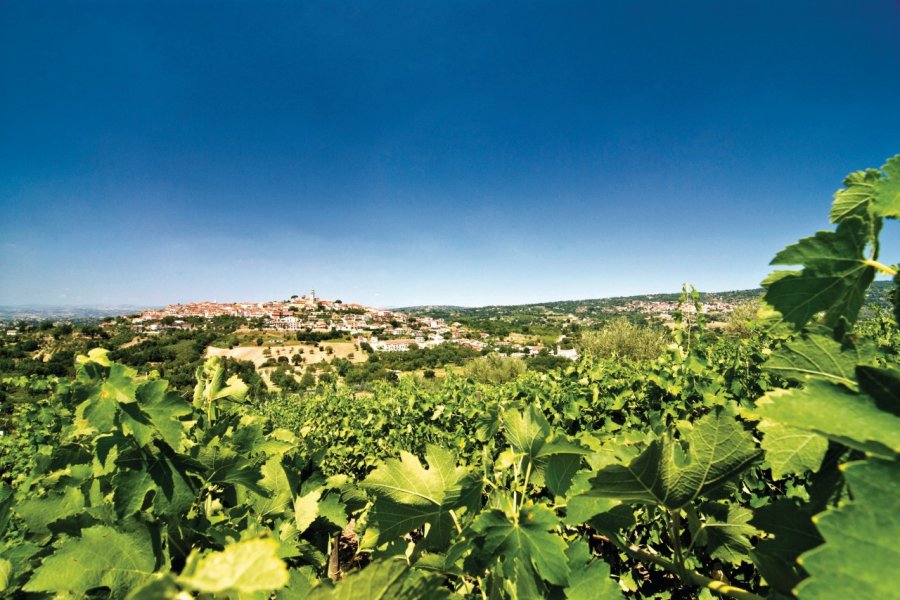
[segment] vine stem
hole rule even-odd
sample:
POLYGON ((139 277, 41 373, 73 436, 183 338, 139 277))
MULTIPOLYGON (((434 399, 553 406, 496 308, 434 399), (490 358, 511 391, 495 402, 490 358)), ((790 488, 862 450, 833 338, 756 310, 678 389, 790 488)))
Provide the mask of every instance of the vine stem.
POLYGON ((521 460, 517 463, 513 463, 514 471, 514 484, 512 489, 513 493, 513 508, 515 511, 513 516, 515 524, 518 525, 518 512, 519 511, 515 510, 518 505, 517 489, 518 485, 518 480, 521 464, 521 460))
POLYGON ((866 265, 874 268, 883 274, 890 276, 896 276, 898 273, 898 271, 892 267, 883 264, 877 261, 870 259, 866 259, 861 261, 866 265))
POLYGON ((668 515, 667 521, 669 526, 669 533, 672 543, 676 559, 675 565, 677 569, 676 573, 683 579, 686 579, 685 574, 686 570, 684 556, 681 545, 680 532, 681 532, 679 511, 672 511, 664 510, 664 514, 668 515))
MULTIPOLYGON (((474 576, 477 583, 480 594, 483 600, 488 600, 486 594, 484 590, 484 584, 482 578, 479 576, 474 576)), ((455 526, 457 533, 461 535, 463 531, 456 514, 452 508, 449 512, 455 526)))
POLYGON ((520 503, 518 507, 518 513, 523 508, 526 498, 527 492, 527 488, 532 470, 533 463, 531 459, 529 459, 526 470, 524 478, 523 489, 520 503))
POLYGON ((462 534, 462 529, 458 520, 458 518, 455 512, 456 511, 452 509, 448 511, 451 517, 458 534, 462 534))
MULTIPOLYGON (((710 578, 690 569, 683 569, 680 575, 685 582, 707 588, 719 594, 740 600, 766 600, 765 598, 741 588, 710 578)), ((604 535, 600 538, 608 541, 633 558, 652 562, 674 573, 679 574, 677 566, 671 561, 637 546, 623 541, 614 537, 606 538, 604 535)))

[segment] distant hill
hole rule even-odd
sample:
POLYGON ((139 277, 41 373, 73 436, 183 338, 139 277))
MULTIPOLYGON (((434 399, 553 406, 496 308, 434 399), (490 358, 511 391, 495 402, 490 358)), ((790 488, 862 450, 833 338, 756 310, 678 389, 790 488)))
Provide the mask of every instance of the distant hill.
POLYGON ((0 321, 39 320, 51 319, 73 321, 101 319, 105 317, 127 315, 141 312, 150 308, 146 306, 128 305, 122 305, 56 306, 11 305, 13 306, 0 306, 0 321))
MULTIPOLYGON (((593 313, 604 312, 613 307, 626 305, 632 302, 640 302, 677 301, 681 292, 666 293, 574 300, 560 300, 537 303, 510 305, 490 305, 478 307, 466 307, 447 305, 433 305, 406 307, 395 309, 402 312, 440 317, 463 316, 474 317, 489 317, 513 314, 525 315, 568 314, 576 312, 589 315, 593 313)), ((754 289, 713 292, 700 292, 700 302, 725 302, 731 304, 739 303, 761 297, 764 292, 763 287, 754 289)), ((885 308, 890 306, 892 281, 875 281, 867 293, 867 305, 885 308)))
MULTIPOLYGON (((485 316, 512 313, 522 314, 571 313, 575 312, 590 313, 638 301, 677 301, 681 294, 680 292, 611 297, 577 300, 559 300, 537 303, 506 305, 489 305, 478 307, 467 307, 447 305, 430 305, 398 308, 397 311, 415 314, 426 314, 434 316, 451 315, 485 316)), ((764 290, 760 288, 749 290, 742 290, 719 292, 700 292, 701 302, 725 301, 731 303, 744 301, 761 296, 764 290)))

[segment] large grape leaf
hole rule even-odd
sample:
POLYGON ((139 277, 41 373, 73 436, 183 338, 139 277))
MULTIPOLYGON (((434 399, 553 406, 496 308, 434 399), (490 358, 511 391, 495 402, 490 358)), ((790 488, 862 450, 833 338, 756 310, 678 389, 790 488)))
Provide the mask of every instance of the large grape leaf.
POLYGON ((504 426, 504 435, 514 451, 523 455, 530 461, 541 464, 545 461, 539 460, 552 456, 563 454, 583 455, 589 453, 576 444, 567 441, 563 438, 555 434, 550 424, 538 408, 530 404, 524 411, 508 410, 502 414, 502 422, 504 426))
POLYGON ((242 540, 229 545, 221 551, 211 552, 202 557, 195 553, 189 557, 182 576, 177 580, 181 585, 199 592, 218 594, 245 593, 276 590, 287 584, 289 578, 286 565, 278 556, 280 545, 277 541, 270 539, 242 540))
POLYGON ((698 545, 705 546, 711 557, 720 559, 733 564, 737 564, 750 561, 749 551, 753 548, 749 538, 757 534, 757 529, 750 524, 753 513, 750 509, 738 505, 707 502, 703 504, 702 509, 706 516, 706 520, 693 530, 692 535, 698 545))
POLYGON ((291 484, 288 478, 279 456, 271 456, 261 468, 262 478, 258 483, 269 493, 265 495, 259 495, 251 492, 250 497, 255 509, 259 514, 268 516, 283 513, 291 503, 293 496, 291 484))
POLYGON ((542 505, 535 505, 522 508, 515 519, 511 518, 504 512, 498 509, 487 510, 478 515, 472 525, 472 529, 483 537, 482 550, 490 557, 502 557, 504 561, 519 560, 521 564, 530 566, 539 577, 553 584, 563 586, 568 583, 569 567, 565 556, 566 544, 559 535, 550 531, 559 526, 560 522, 552 510, 542 505))
POLYGON ((175 516, 180 515, 190 508, 197 496, 192 482, 185 465, 177 463, 177 457, 158 451, 141 450, 124 451, 115 461, 115 471, 112 478, 113 488, 113 501, 116 511, 121 518, 138 512, 144 504, 148 494, 153 493, 153 509, 157 516, 175 516))
POLYGON ((750 554, 754 562, 770 587, 786 596, 792 596, 791 590, 806 576, 796 561, 801 554, 821 544, 823 540, 814 525, 808 512, 794 504, 790 500, 782 499, 758 509, 749 523, 766 532, 768 536, 758 542, 750 554))
POLYGON ((623 596, 620 586, 610 576, 610 565, 604 561, 595 559, 592 555, 588 544, 582 540, 570 545, 566 552, 570 568, 569 585, 564 590, 567 600, 622 600, 623 596))
POLYGON ((581 467, 582 459, 579 454, 558 454, 549 457, 545 466, 544 479, 546 485, 550 492, 557 496, 562 496, 566 494, 572 483, 573 478, 581 467))
POLYGON ((352 574, 334 586, 327 583, 320 585, 308 596, 309 600, 390 600, 404 598, 414 598, 424 600, 442 600, 450 598, 450 591, 442 588, 443 578, 426 572, 412 569, 402 557, 371 563, 360 572, 352 574))
POLYGON ((12 488, 4 482, 0 481, 0 539, 1 539, 6 530, 11 514, 14 497, 12 488))
POLYGON ((242 401, 248 391, 248 387, 239 377, 234 375, 224 382, 225 369, 219 356, 214 356, 207 359, 205 363, 197 369, 196 374, 197 383, 194 390, 193 400, 194 406, 203 410, 211 410, 217 401, 226 399, 236 402, 242 401))
POLYGON ((900 371, 893 368, 884 368, 859 365, 856 369, 856 374, 861 390, 872 397, 879 409, 886 411, 900 418, 900 371))
POLYGON ((779 480, 790 474, 802 474, 806 472, 816 470, 820 465, 828 447, 828 440, 819 434, 763 420, 757 427, 763 434, 761 446, 765 453, 766 461, 771 469, 773 478, 779 480))
POLYGON ((0 558, 0 592, 4 592, 8 588, 13 570, 12 563, 8 560, 0 558))
POLYGON ((548 597, 547 587, 536 575, 530 564, 519 557, 513 557, 498 564, 493 570, 487 584, 488 598, 499 598, 511 600, 529 600, 548 597))
POLYGON ((766 290, 764 299, 784 316, 785 320, 801 328, 820 312, 825 311, 825 324, 833 329, 842 325, 842 319, 854 322, 865 299, 865 293, 875 276, 875 269, 867 264, 864 253, 871 231, 869 224, 861 218, 851 217, 839 223, 836 231, 820 231, 785 248, 770 263, 774 265, 803 265, 802 271, 776 271, 761 283, 766 290))
POLYGON ((155 513, 159 515, 177 516, 188 510, 196 498, 197 494, 194 481, 190 475, 190 471, 195 465, 188 461, 184 461, 182 455, 176 455, 160 452, 147 459, 146 466, 156 485, 156 491, 153 497, 153 505, 155 513))
POLYGON ((541 412, 533 405, 529 405, 523 412, 511 409, 506 411, 502 415, 501 420, 504 427, 504 436, 514 450, 524 455, 531 460, 536 458, 552 433, 550 424, 541 412))
POLYGON ((871 459, 845 465, 844 475, 854 498, 851 502, 817 515, 813 520, 826 543, 801 556, 800 563, 811 575, 797 586, 799 600, 813 600, 859 598, 897 598, 897 582, 900 577, 900 550, 897 545, 900 532, 900 462, 871 459))
POLYGON ((888 457, 892 457, 900 452, 900 418, 879 408, 874 399, 867 394, 854 392, 843 386, 834 385, 822 379, 809 378, 803 388, 779 389, 768 393, 757 402, 757 413, 766 419, 792 427, 817 433, 856 449, 888 457))
POLYGON ((882 178, 875 183, 875 211, 877 215, 890 218, 900 219, 900 154, 898 154, 888 160, 882 168, 886 176, 882 178))
POLYGON ((321 490, 314 490, 304 495, 297 497, 294 501, 295 520, 298 532, 303 533, 315 520, 319 515, 318 506, 321 496, 321 490))
POLYGON ((582 457, 590 452, 555 432, 540 410, 534 405, 530 405, 522 411, 510 409, 503 412, 504 435, 514 452, 524 458, 523 469, 530 472, 530 483, 539 486, 546 485, 554 495, 562 495, 571 482, 571 478, 581 465, 582 457))
POLYGON ((121 517, 130 516, 140 511, 145 501, 147 494, 156 489, 156 484, 150 472, 143 469, 121 469, 113 476, 114 503, 117 514, 121 517))
POLYGON ((872 360, 873 354, 868 346, 858 347, 843 347, 841 343, 835 340, 830 331, 823 328, 816 328, 798 336, 773 353, 764 364, 764 369, 792 380, 799 381, 811 376, 823 378, 856 389, 854 375, 857 363, 872 360))
POLYGON ((180 419, 192 413, 192 406, 182 399, 177 393, 168 391, 168 383, 164 380, 153 380, 141 384, 136 391, 136 399, 141 409, 148 417, 162 439, 176 451, 183 451, 183 442, 186 426, 180 419))
POLYGON ((735 418, 719 408, 698 421, 685 438, 688 450, 683 450, 682 445, 669 437, 654 441, 628 465, 611 465, 600 470, 590 481, 592 488, 586 495, 661 505, 672 510, 679 509, 693 500, 723 484, 744 470, 761 456, 751 436, 735 418))
POLYGON ((831 223, 838 223, 850 217, 868 217, 871 204, 874 200, 876 195, 876 184, 882 177, 881 172, 876 169, 869 169, 853 173, 847 176, 844 181, 845 188, 840 190, 835 193, 830 213, 831 223))
POLYGON ((258 484, 262 476, 261 468, 241 454, 220 440, 205 445, 198 451, 197 461, 206 468, 205 479, 210 483, 226 483, 243 486, 257 494, 266 495, 267 491, 258 484))
POLYGON ((456 526, 450 511, 479 503, 481 498, 481 481, 471 476, 466 468, 456 466, 456 457, 452 452, 435 446, 428 446, 425 457, 429 468, 425 469, 416 457, 406 452, 401 452, 401 459, 389 459, 371 473, 360 485, 373 491, 377 495, 372 514, 372 520, 379 531, 377 544, 393 539, 427 523, 431 525, 424 544, 430 549, 446 546, 456 526))
POLYGON ((31 531, 38 533, 47 533, 49 524, 82 511, 85 505, 84 495, 79 487, 67 487, 63 493, 54 493, 42 498, 32 498, 21 502, 14 506, 14 510, 25 523, 31 531))
POLYGON ((139 585, 154 572, 155 560, 149 535, 139 529, 127 532, 102 525, 82 529, 81 537, 68 539, 59 546, 55 553, 44 560, 24 587, 25 592, 47 592, 84 596, 90 590, 97 588, 109 588, 111 598, 122 598, 131 589, 139 585))

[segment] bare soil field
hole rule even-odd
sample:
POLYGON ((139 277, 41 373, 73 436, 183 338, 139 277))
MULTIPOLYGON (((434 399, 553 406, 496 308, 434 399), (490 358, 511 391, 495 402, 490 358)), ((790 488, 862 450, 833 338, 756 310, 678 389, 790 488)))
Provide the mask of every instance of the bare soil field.
POLYGON ((226 348, 208 347, 205 356, 224 356, 238 360, 251 361, 257 368, 271 358, 276 360, 281 356, 286 356, 289 360, 296 354, 301 353, 304 360, 303 364, 314 364, 324 362, 330 362, 336 358, 343 358, 348 359, 352 362, 364 362, 366 358, 366 353, 355 348, 354 342, 332 342, 322 343, 318 349, 312 344, 293 342, 288 342, 280 345, 254 346, 237 346, 231 349, 226 348), (324 348, 332 348, 333 354, 328 354, 324 348))

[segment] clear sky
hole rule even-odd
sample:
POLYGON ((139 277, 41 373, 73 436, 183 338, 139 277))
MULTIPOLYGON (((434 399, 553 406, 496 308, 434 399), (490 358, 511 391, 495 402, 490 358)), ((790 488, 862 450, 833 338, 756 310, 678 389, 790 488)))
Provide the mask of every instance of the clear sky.
MULTIPOLYGON (((770 269, 766 264, 782 246, 827 225, 828 202, 844 175, 900 152, 900 4, 895 1, 660 1, 524 2, 146 1, 70 2, 2 0, 0 18, 0 304, 157 304, 193 300, 264 300, 316 289, 321 297, 379 305, 514 303, 676 291, 684 281, 708 291, 755 287, 770 269)), ((885 229, 884 259, 900 261, 899 229, 894 222, 885 229)))

